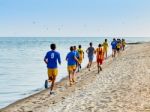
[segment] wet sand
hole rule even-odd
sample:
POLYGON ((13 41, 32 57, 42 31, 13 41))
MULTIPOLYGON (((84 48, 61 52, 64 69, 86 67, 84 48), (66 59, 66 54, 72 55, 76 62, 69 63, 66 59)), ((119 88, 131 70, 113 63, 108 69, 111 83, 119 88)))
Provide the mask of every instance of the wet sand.
POLYGON ((77 80, 78 82, 74 85, 70 87, 67 77, 60 82, 56 84, 55 89, 55 95, 49 95, 49 90, 45 90, 36 94, 16 102, 8 106, 0 111, 5 112, 150 112, 150 43, 142 43, 140 44, 135 44, 131 45, 124 51, 120 53, 117 57, 113 59, 110 57, 105 61, 103 67, 103 71, 98 74, 97 69, 96 63, 93 64, 91 71, 88 71, 88 69, 82 69, 80 73, 77 74, 77 80))

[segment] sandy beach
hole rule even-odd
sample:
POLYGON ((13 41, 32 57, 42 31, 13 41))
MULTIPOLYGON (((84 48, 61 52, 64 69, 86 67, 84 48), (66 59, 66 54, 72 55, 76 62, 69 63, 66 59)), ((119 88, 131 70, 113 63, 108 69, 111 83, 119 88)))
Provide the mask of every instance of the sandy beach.
POLYGON ((109 57, 104 63, 103 67, 103 71, 98 74, 97 69, 96 63, 93 64, 91 71, 89 71, 85 68, 81 70, 81 72, 77 74, 77 80, 78 82, 74 85, 70 87, 67 78, 64 79, 60 82, 56 84, 55 89, 55 95, 49 95, 49 90, 45 90, 24 99, 18 101, 0 110, 0 112, 150 112, 150 43, 142 43, 140 44, 131 44, 126 50, 122 52, 115 58, 109 57))

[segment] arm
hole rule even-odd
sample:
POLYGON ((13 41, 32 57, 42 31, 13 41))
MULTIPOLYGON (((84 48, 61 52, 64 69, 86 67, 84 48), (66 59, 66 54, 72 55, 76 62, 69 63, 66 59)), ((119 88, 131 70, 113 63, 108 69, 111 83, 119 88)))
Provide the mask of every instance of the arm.
POLYGON ((83 59, 84 57, 84 50, 83 52, 83 59))
POLYGON ((77 58, 79 58, 79 53, 77 51, 77 58))
POLYGON ((61 63, 61 61, 60 54, 58 54, 58 61, 60 65, 61 63))
POLYGON ((47 65, 48 64, 47 59, 44 59, 44 61, 47 65))
POLYGON ((80 63, 75 55, 74 58, 78 63, 79 65, 80 63))
POLYGON ((94 50, 95 55, 97 51, 98 50, 94 50))
POLYGON ((68 55, 67 53, 66 60, 67 62, 68 59, 68 55))
POLYGON ((111 41, 111 45, 112 47, 112 43, 111 41))
POLYGON ((44 58, 44 62, 47 64, 48 64, 47 55, 47 53, 44 58))
POLYGON ((94 49, 93 47, 93 53, 96 54, 97 50, 98 49, 94 49))
POLYGON ((87 48, 86 53, 88 53, 88 49, 87 48))
POLYGON ((104 43, 101 45, 104 46, 104 43))

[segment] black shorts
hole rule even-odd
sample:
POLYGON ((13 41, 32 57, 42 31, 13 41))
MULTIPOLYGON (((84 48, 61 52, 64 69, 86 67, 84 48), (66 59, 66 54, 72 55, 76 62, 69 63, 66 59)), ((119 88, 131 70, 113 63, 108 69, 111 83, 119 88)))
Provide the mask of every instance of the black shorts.
POLYGON ((117 51, 121 50, 119 49, 121 48, 117 48, 117 51))

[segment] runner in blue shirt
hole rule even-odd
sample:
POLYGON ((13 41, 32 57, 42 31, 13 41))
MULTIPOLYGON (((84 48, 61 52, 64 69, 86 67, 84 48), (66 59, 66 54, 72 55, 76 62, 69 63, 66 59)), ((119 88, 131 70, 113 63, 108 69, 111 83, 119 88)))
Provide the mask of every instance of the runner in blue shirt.
POLYGON ((87 68, 89 68, 89 72, 92 65, 94 56, 94 52, 95 50, 91 41, 89 45, 91 46, 89 47, 88 48, 86 51, 88 55, 89 62, 88 63, 87 68))
POLYGON ((48 82, 52 82, 50 89, 50 94, 54 93, 52 92, 56 78, 57 74, 58 76, 57 62, 60 64, 61 64, 61 60, 60 55, 56 50, 55 52, 56 46, 55 44, 52 44, 50 45, 51 51, 47 52, 47 54, 45 56, 44 61, 47 65, 48 72, 48 76, 49 80, 47 81, 46 79, 45 84, 45 88, 49 87, 48 86, 48 82))
POLYGON ((116 56, 116 52, 117 42, 115 38, 114 38, 112 42, 111 41, 112 51, 112 57, 115 57, 116 56))
MULTIPOLYGON (((76 58, 79 60, 79 54, 76 48, 76 46, 74 46, 74 50, 76 58)), ((79 67, 80 66, 78 62, 76 60, 76 72, 79 67)), ((79 71, 78 70, 78 72, 79 72, 79 71)))
POLYGON ((74 51, 74 49, 71 45, 70 50, 71 51, 67 54, 66 58, 68 67, 67 66, 68 70, 69 77, 70 85, 72 85, 75 81, 75 74, 76 66, 76 62, 78 62, 79 64, 79 62, 74 51))

